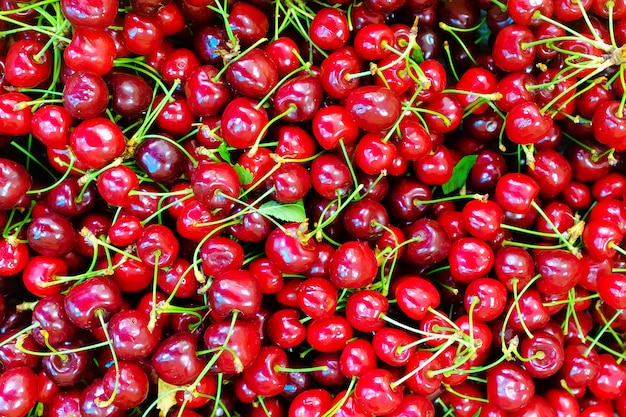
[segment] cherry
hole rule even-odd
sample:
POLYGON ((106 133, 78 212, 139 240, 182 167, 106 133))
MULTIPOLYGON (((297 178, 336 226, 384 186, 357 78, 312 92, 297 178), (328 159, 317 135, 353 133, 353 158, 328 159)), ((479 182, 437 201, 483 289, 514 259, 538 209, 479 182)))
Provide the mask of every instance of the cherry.
POLYGON ((7 81, 15 87, 32 88, 38 86, 48 79, 51 73, 53 59, 50 51, 44 49, 44 44, 36 40, 30 40, 26 39, 17 41, 10 46, 7 52, 5 62, 5 76, 7 81))
POLYGON ((276 85, 278 81, 278 71, 276 66, 270 55, 260 48, 254 48, 228 67, 225 73, 226 82, 238 93, 244 96, 255 99, 261 99, 271 91, 276 85))
MULTIPOLYGON (((105 110, 107 106, 109 97, 109 91, 106 83, 101 76, 93 72, 83 70, 79 70, 68 76, 63 91, 63 105, 72 117, 84 120, 91 119, 102 114, 105 110)), ((72 148, 76 151, 75 147, 72 148)))
POLYGON ((386 324, 382 316, 387 314, 389 307, 389 302, 386 297, 379 293, 372 290, 359 290, 350 295, 346 302, 346 317, 351 326, 356 330, 366 332, 372 332, 381 328, 386 324))
POLYGON ((262 346, 257 357, 251 365, 244 370, 243 375, 243 380, 257 395, 272 396, 280 394, 286 385, 287 379, 287 372, 283 371, 288 367, 288 362, 286 353, 281 349, 275 346, 262 346))
POLYGON ((28 246, 26 243, 12 242, 6 239, 0 239, 0 276, 4 277, 16 275, 25 268, 30 258, 28 246))
POLYGON ((246 2, 241 2, 233 5, 229 12, 228 22, 233 33, 244 45, 250 45, 266 36, 269 26, 268 20, 264 13, 258 8, 251 4, 246 2))
MULTIPOLYGON (((261 344, 260 336, 257 325, 251 321, 243 319, 239 319, 233 324, 230 322, 233 321, 229 318, 213 323, 207 327, 203 336, 204 342, 209 349, 218 349, 224 346, 231 350, 216 351, 219 356, 215 363, 215 367, 218 372, 223 372, 229 374, 235 374, 240 373, 253 363, 259 352, 261 344)), ((176 362, 171 363, 173 370, 177 367, 176 362)))
POLYGON ((62 0, 60 4, 63 14, 73 26, 81 26, 93 29, 104 29, 109 26, 114 22, 118 6, 116 2, 112 0, 103 0, 96 2, 85 2, 77 0, 62 0))
POLYGON ((468 283, 487 274, 494 265, 494 256, 493 251, 489 245, 483 241, 472 237, 464 237, 453 241, 449 249, 448 258, 452 277, 456 280, 463 283, 468 283))
POLYGON ((534 378, 545 378, 553 375, 557 373, 563 364, 564 360, 564 349, 561 342, 556 336, 544 331, 538 331, 533 334, 533 338, 527 338, 522 341, 520 347, 520 354, 529 361, 524 362, 524 369, 534 378))
POLYGON ((92 184, 86 186, 82 186, 77 179, 72 178, 68 178, 57 185, 53 190, 49 191, 46 200, 52 211, 68 217, 72 217, 85 214, 94 207, 97 197, 96 187, 92 184))
POLYGON ((82 379, 88 376, 93 370, 93 354, 87 351, 75 351, 81 344, 74 341, 69 341, 55 347, 59 353, 56 355, 44 357, 42 361, 42 367, 44 371, 53 382, 62 387, 69 387, 74 385, 82 379))
POLYGON ((212 310, 212 314, 219 318, 225 318, 236 311, 244 318, 251 318, 259 311, 262 298, 261 289, 254 275, 246 270, 225 270, 215 277, 207 293, 207 298, 212 310))
POLYGON ((0 398, 3 398, 0 402, 0 411, 4 416, 11 417, 21 417, 27 415, 30 410, 34 407, 37 400, 37 394, 38 390, 37 383, 37 377, 31 369, 24 367, 18 367, 5 371, 0 377, 0 398))
POLYGON ((179 243, 172 231, 166 226, 156 224, 152 224, 144 228, 137 242, 137 254, 142 261, 149 266, 153 266, 165 267, 169 266, 174 262, 178 255, 179 249, 179 243))
POLYGON ((239 177, 234 169, 230 164, 223 162, 210 162, 206 162, 200 163, 192 175, 191 182, 192 188, 195 196, 207 209, 229 209, 233 206, 233 202, 227 197, 234 198, 238 198, 240 189, 239 177))
POLYGON ((144 55, 156 49, 163 39, 163 31, 156 18, 131 12, 126 15, 124 20, 122 34, 126 47, 132 52, 137 54, 144 55))
POLYGON ((612 273, 598 276, 597 281, 597 289, 598 293, 602 299, 604 301, 612 307, 618 309, 622 309, 626 308, 626 299, 624 296, 624 288, 626 285, 626 275, 619 273, 612 273))
POLYGON ((330 150, 339 146, 339 141, 342 140, 344 144, 351 144, 355 142, 358 136, 358 128, 344 106, 331 105, 320 109, 314 116, 312 120, 312 126, 313 134, 317 143, 325 149, 330 150))
POLYGON ((310 346, 317 351, 327 353, 341 351, 352 337, 353 331, 348 321, 343 317, 339 315, 333 315, 326 318, 314 320, 308 325, 306 339, 310 346))
POLYGON ((530 177, 526 175, 517 173, 512 173, 502 176, 496 187, 495 194, 496 202, 505 210, 515 213, 524 213, 528 211, 535 198, 539 192, 539 185, 530 177))
POLYGON ((360 70, 360 65, 359 58, 353 48, 349 47, 345 47, 334 51, 320 64, 320 82, 325 93, 333 99, 346 99, 350 94, 354 90, 359 86, 359 77, 350 78, 348 74, 357 74, 360 70))
POLYGON ((354 89, 346 98, 346 108, 358 127, 369 132, 378 132, 387 130, 393 125, 400 115, 401 111, 401 104, 399 99, 395 93, 385 87, 365 86, 354 89))
POLYGON ((126 146, 123 131, 115 124, 106 118, 94 117, 84 121, 77 126, 72 132, 70 136, 70 142, 72 149, 80 161, 89 167, 94 169, 98 169, 102 168, 122 154, 126 146))
POLYGON ((138 166, 142 168, 149 178, 158 183, 168 185, 173 183, 179 178, 183 171, 187 161, 182 151, 174 144, 170 140, 155 138, 151 138, 141 142, 135 151, 135 160, 138 166))
POLYGON ((341 48, 348 40, 350 33, 347 17, 338 10, 329 6, 318 11, 312 21, 309 28, 309 35, 313 43, 321 49, 330 50, 341 48))
POLYGON ((265 247, 266 255, 275 266, 283 273, 301 273, 310 269, 315 262, 316 258, 316 243, 311 239, 302 235, 306 230, 304 225, 296 223, 287 223, 281 228, 277 228, 272 231, 265 242, 265 247))
POLYGON ((328 200, 332 200, 340 196, 346 195, 354 185, 350 170, 350 168, 343 158, 333 154, 322 154, 316 158, 311 164, 310 169, 311 174, 310 178, 313 189, 320 195, 328 200))
POLYGON ((343 244, 337 249, 330 259, 329 268, 329 277, 332 283, 338 288, 358 288, 366 286, 372 283, 376 276, 378 267, 376 258, 373 252, 366 244, 356 241, 351 241, 343 244))
POLYGON ((508 363, 501 363, 487 371, 487 395, 490 402, 501 410, 509 412, 518 410, 528 405, 533 398, 535 390, 535 386, 530 376, 522 369, 516 365, 508 363))
POLYGON ((406 245, 406 250, 402 258, 409 263, 421 265, 432 264, 441 261, 447 256, 451 242, 445 230, 437 221, 429 219, 418 219, 405 229, 406 238, 413 240, 406 245))
POLYGON ((229 145, 241 149, 250 147, 261 137, 264 128, 268 123, 268 117, 266 111, 262 108, 256 108, 257 101, 244 97, 238 97, 226 105, 221 117, 221 130, 223 139, 229 145))
POLYGON ((605 354, 598 355, 600 365, 597 377, 592 380, 588 386, 589 390, 600 400, 612 400, 623 396, 626 389, 626 369, 623 364, 618 363, 612 355, 605 354))
POLYGON ((429 111, 423 115, 423 117, 427 126, 434 131, 441 133, 447 133, 452 131, 459 127, 461 123, 463 114, 463 108, 456 98, 456 97, 450 94, 438 94, 437 96, 431 99, 426 103, 425 108, 429 111))
POLYGON ((279 202, 284 203, 293 203, 302 199, 310 189, 311 185, 311 180, 308 170, 301 165, 296 163, 285 163, 276 169, 271 176, 271 180, 273 183, 275 199, 279 202))
POLYGON ((57 257, 35 256, 29 259, 22 273, 22 279, 26 288, 30 293, 40 297, 44 297, 49 295, 58 294, 61 290, 61 285, 54 285, 57 277, 65 276, 68 272, 68 264, 62 259, 57 257))
POLYGON ((153 331, 149 325, 150 321, 149 315, 139 310, 124 310, 114 314, 109 321, 107 326, 111 339, 111 343, 119 359, 124 360, 133 360, 142 359, 146 357, 154 351, 159 343, 161 334, 160 327, 156 327, 153 331))
POLYGON ((64 51, 63 55, 65 64, 74 71, 90 71, 102 76, 108 73, 113 67, 113 61, 116 56, 116 52, 115 43, 112 37, 108 32, 101 30, 94 30, 80 27, 75 30, 71 41, 64 51))
POLYGON ((39 324, 39 328, 35 329, 32 334, 35 341, 44 347, 48 343, 53 346, 72 340, 78 332, 78 328, 70 321, 64 309, 64 296, 57 294, 45 297, 38 301, 33 310, 32 321, 39 324), (44 329, 46 333, 44 337, 44 329))
POLYGON ((377 415, 386 415, 390 413, 401 404, 403 396, 402 390, 394 386, 392 374, 387 370, 378 368, 369 371, 361 378, 357 381, 354 394, 356 403, 367 413, 377 415))
POLYGON ((292 78, 280 85, 274 94, 273 99, 273 108, 276 114, 280 114, 283 120, 292 123, 308 121, 313 118, 322 104, 323 96, 322 86, 316 76, 308 75, 300 75, 292 78))
POLYGON ((64 302, 65 309, 69 319, 78 327, 84 329, 93 329, 102 325, 101 320, 105 322, 115 313, 121 309, 121 294, 119 289, 112 280, 106 277, 96 276, 73 286, 66 295, 64 302))
POLYGON ((122 417, 127 412, 123 409, 113 404, 106 406, 101 405, 106 402, 108 398, 104 390, 104 384, 102 379, 96 379, 83 391, 80 397, 80 407, 82 416, 99 416, 122 417))
POLYGON ((531 64, 535 56, 535 46, 526 46, 524 45, 534 40, 533 34, 529 29, 522 26, 512 25, 502 29, 496 36, 492 50, 495 64, 501 69, 508 72, 522 71, 531 64))
POLYGON ((198 376, 206 364, 202 359, 196 356, 196 337, 191 333, 187 333, 183 332, 172 335, 159 343, 155 350, 151 360, 153 366, 159 377, 166 382, 175 385, 182 385, 192 383, 198 376))
POLYGON ((105 396, 109 398, 113 398, 113 405, 126 409, 130 409, 138 406, 147 398, 149 391, 149 380, 143 367, 136 362, 120 361, 118 364, 119 373, 115 367, 110 367, 103 377, 103 388, 105 396), (118 385, 116 386, 116 379, 118 385))
POLYGON ((542 114, 537 104, 533 102, 522 102, 512 107, 506 118, 505 131, 509 139, 514 143, 527 145, 536 143, 540 140, 549 132, 552 127, 552 119, 547 116, 542 114))
POLYGON ((412 319, 417 320, 422 320, 430 309, 435 309, 439 306, 440 300, 439 294, 433 284, 429 281, 419 276, 407 275, 395 279, 394 284, 395 289, 394 292, 398 305, 402 312, 412 319))
POLYGON ((189 109, 195 115, 204 117, 217 115, 229 103, 231 96, 231 92, 224 83, 213 80, 218 73, 218 69, 210 65, 205 65, 198 67, 191 72, 186 79, 184 86, 185 95, 189 109))
POLYGON ((0 133, 4 135, 17 136, 26 135, 31 132, 31 128, 32 110, 27 106, 21 107, 25 104, 31 101, 31 98, 24 94, 17 92, 9 92, 0 95, 0 119, 2 122, 0 129, 0 133))
POLYGON ((0 158, 0 210, 10 210, 15 207, 32 185, 32 177, 23 165, 8 159, 0 158))
POLYGON ((417 338, 403 330, 389 327, 384 327, 375 332, 372 342, 372 347, 377 357, 384 362, 389 365, 398 367, 406 365, 414 355, 415 351, 414 345, 417 338))
POLYGON ((109 74, 107 78, 111 94, 111 107, 114 112, 122 116, 131 118, 138 116, 147 109, 151 102, 152 95, 152 89, 148 83, 141 77, 116 71, 109 74))

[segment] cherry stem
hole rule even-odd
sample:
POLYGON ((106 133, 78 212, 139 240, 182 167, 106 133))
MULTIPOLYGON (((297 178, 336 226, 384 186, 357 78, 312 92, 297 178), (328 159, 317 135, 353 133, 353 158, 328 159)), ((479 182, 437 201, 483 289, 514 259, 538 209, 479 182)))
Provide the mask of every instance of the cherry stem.
POLYGON ((259 133, 257 138, 255 142, 248 152, 251 157, 255 156, 258 150, 260 143, 271 126, 272 125, 279 120, 288 115, 294 111, 297 111, 297 106, 295 103, 291 103, 285 111, 275 116, 266 123, 263 127, 259 133))
POLYGON ((276 91, 276 90, 293 76, 300 72, 304 70, 309 70, 313 63, 307 62, 304 65, 292 71, 281 79, 254 107, 255 111, 261 109, 265 103, 269 100, 276 91))
POLYGON ((4 346, 21 337, 26 337, 31 331, 36 329, 40 327, 42 325, 38 322, 35 322, 23 329, 22 329, 11 336, 5 339, 0 342, 0 348, 4 346))
POLYGON ((99 239, 88 229, 85 227, 78 233, 82 236, 88 240, 94 247, 98 245, 102 246, 120 254, 126 257, 134 260, 138 262, 142 262, 140 258, 103 241, 99 239))
POLYGON ((444 352, 447 347, 451 346, 455 342, 452 340, 448 340, 440 349, 417 367, 409 372, 405 375, 399 379, 391 383, 390 386, 393 390, 407 381, 435 360, 444 352))
MULTIPOLYGON (((212 81, 215 83, 218 83, 221 77, 229 66, 234 63, 238 61, 241 57, 245 56, 247 53, 256 48, 263 43, 267 41, 267 38, 262 38, 258 40, 245 50, 227 61, 217 74, 213 77, 212 81)), ((226 24, 227 28, 230 28, 229 24, 226 24)), ((215 2, 218 4, 220 2, 215 2)))
POLYGON ((599 340, 602 335, 606 332, 613 322, 619 318, 622 314, 622 310, 618 310, 603 326, 596 335, 587 348, 583 354, 583 356, 588 357, 592 350, 599 340))
POLYGON ((536 236, 550 238, 558 238, 558 235, 554 233, 541 232, 533 230, 526 229, 502 223, 500 226, 503 229, 505 229, 513 231, 520 232, 536 236))
POLYGON ((75 353, 92 350, 98 349, 109 345, 108 341, 96 343, 96 344, 69 349, 61 351, 57 351, 51 352, 52 351, 44 352, 32 351, 27 349, 23 347, 24 340, 27 336, 25 334, 21 334, 17 339, 16 344, 16 348, 22 352, 30 355, 42 357, 54 356, 58 356, 61 354, 66 354, 75 353))
POLYGON ((349 397, 352 393, 359 377, 353 376, 350 381, 349 385, 343 397, 321 417, 330 417, 334 416, 339 409, 345 404, 349 397))
POLYGON ((531 201, 531 205, 546 222, 552 229, 556 233, 559 238, 571 252, 575 255, 580 258, 581 257, 580 250, 573 246, 565 236, 560 232, 554 223, 550 218, 550 217, 546 215, 542 208, 534 200, 531 201))
POLYGON ((374 63, 370 63, 370 71, 366 71, 353 74, 347 74, 343 77, 348 81, 357 78, 369 75, 375 75, 399 64, 404 60, 408 60, 412 51, 417 44, 418 25, 418 18, 416 17, 408 35, 409 41, 407 46, 403 52, 392 61, 381 67, 377 67, 374 63))

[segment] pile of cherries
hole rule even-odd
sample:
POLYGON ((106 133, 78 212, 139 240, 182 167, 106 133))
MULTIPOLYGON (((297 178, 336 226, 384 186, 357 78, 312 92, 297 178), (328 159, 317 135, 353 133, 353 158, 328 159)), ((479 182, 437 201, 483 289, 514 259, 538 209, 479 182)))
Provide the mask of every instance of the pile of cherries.
POLYGON ((626 251, 621 247, 626 229, 626 0, 245 0, 0 0, 0 415, 4 417, 44 416, 309 417, 478 417, 626 417, 626 251))

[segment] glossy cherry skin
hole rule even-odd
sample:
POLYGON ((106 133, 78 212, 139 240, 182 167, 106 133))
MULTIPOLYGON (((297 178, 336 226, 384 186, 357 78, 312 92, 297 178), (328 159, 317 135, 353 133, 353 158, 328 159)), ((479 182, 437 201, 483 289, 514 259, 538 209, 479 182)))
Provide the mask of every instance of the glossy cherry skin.
POLYGON ((30 258, 22 273, 22 279, 25 286, 31 294, 42 297, 59 293, 61 290, 61 285, 49 285, 55 281, 57 276, 66 276, 68 272, 68 265, 63 259, 56 257, 35 256, 30 258))
POLYGON ((41 255, 54 257, 64 255, 75 249, 77 242, 77 235, 72 224, 67 218, 56 213, 50 213, 45 215, 40 216, 32 221, 27 230, 27 236, 30 247, 41 255))
POLYGON ((490 278, 478 278, 469 283, 465 291, 464 305, 467 311, 472 311, 473 316, 482 321, 490 321, 495 319, 500 316, 506 307, 507 293, 507 289, 500 281, 490 278))
POLYGON ((533 102, 522 102, 511 109, 507 115, 505 129, 507 135, 511 141, 517 144, 522 144, 526 145, 536 143, 548 133, 552 126, 552 119, 542 114, 537 104, 533 102))
POLYGON ((183 332, 172 335, 161 342, 156 348, 151 360, 153 366, 159 377, 168 383, 176 385, 182 385, 192 383, 198 376, 205 365, 205 361, 196 356, 197 344, 197 339, 195 335, 183 332))
POLYGON ((373 251, 364 243, 356 241, 351 241, 343 244, 337 249, 330 259, 329 268, 329 277, 332 283, 338 288, 359 288, 364 287, 372 283, 376 276, 378 267, 373 251))
POLYGON ((194 115, 203 117, 217 115, 224 108, 231 98, 231 92, 224 83, 213 80, 219 71, 212 65, 205 65, 197 68, 190 74, 185 83, 184 90, 188 105, 190 110, 194 115))
POLYGON ((229 209, 234 204, 222 194, 235 198, 239 197, 240 187, 239 178, 235 170, 230 164, 223 162, 205 162, 199 164, 192 176, 191 182, 195 197, 207 208, 212 210, 217 209, 229 209))
POLYGON ((39 328, 32 331, 33 337, 41 346, 46 346, 46 338, 48 343, 53 346, 72 340, 76 336, 78 329, 73 323, 69 321, 64 309, 64 297, 59 294, 44 297, 37 303, 33 309, 33 315, 32 319, 33 323, 39 323, 39 328), (47 332, 46 337, 44 337, 43 329, 47 332))
POLYGON ((101 76, 93 72, 89 71, 80 70, 69 75, 65 83, 63 94, 63 105, 73 118, 85 120, 93 118, 102 114, 107 107, 109 96, 108 86, 101 76))
POLYGON ((447 256, 451 242, 445 230, 437 221, 429 219, 418 219, 405 229, 405 233, 408 239, 416 239, 408 244, 405 252, 402 258, 407 262, 420 265, 436 263, 442 260, 447 256))
POLYGON ((149 315, 141 311, 135 310, 123 310, 113 315, 108 324, 108 328, 111 338, 113 346, 119 359, 124 360, 136 360, 145 358, 154 351, 158 344, 161 337, 161 330, 158 326, 153 329, 149 328, 150 320, 149 315))
POLYGON ((312 119, 322 104, 323 96, 323 89, 317 77, 310 75, 300 75, 292 78, 280 85, 274 94, 273 109, 276 114, 281 114, 283 120, 294 123, 307 121, 312 119))
POLYGON ((346 317, 351 326, 356 330, 367 332, 373 332, 383 327, 386 323, 381 316, 387 314, 389 307, 389 303, 386 297, 379 293, 372 290, 359 290, 348 297, 346 304, 346 317))
POLYGON ((113 72, 106 77, 111 91, 111 108, 118 114, 125 117, 136 117, 146 110, 151 102, 151 98, 153 94, 152 89, 148 83, 141 77, 135 75, 118 72, 113 72))
POLYGON ((214 348, 218 348, 225 345, 231 349, 236 354, 238 359, 229 351, 223 351, 215 363, 215 367, 217 371, 231 374, 238 374, 253 363, 259 352, 261 345, 261 340, 257 325, 251 321, 243 319, 238 319, 233 327, 231 324, 231 318, 213 323, 207 327, 203 336, 204 342, 209 349, 214 348))
POLYGON ((522 71, 533 61, 535 54, 535 47, 531 46, 526 48, 522 48, 523 44, 534 40, 533 33, 528 29, 514 24, 503 29, 497 34, 493 48, 494 53, 493 55, 495 63, 499 68, 508 72, 522 71))
POLYGON ((48 78, 51 72, 52 58, 49 49, 40 55, 40 52, 44 49, 44 45, 36 40, 18 40, 10 46, 6 56, 5 65, 5 76, 7 81, 12 85, 16 87, 31 88, 38 86, 48 78))
POLYGON ((33 408, 37 400, 37 377, 31 369, 24 367, 18 367, 5 371, 0 377, 0 398, 3 398, 0 402, 0 411, 4 416, 11 417, 21 417, 27 415, 29 411, 33 408))
POLYGON ((0 276, 4 277, 16 275, 24 269, 30 257, 28 245, 24 243, 16 243, 10 242, 5 239, 0 239, 0 276))
POLYGON ((385 87, 366 86, 357 88, 350 93, 346 99, 346 108, 358 127, 369 132, 378 132, 387 130, 393 125, 400 115, 401 111, 401 104, 399 99, 395 93, 385 87))
POLYGON ((31 128, 32 111, 27 105, 23 108, 17 106, 21 103, 27 103, 32 99, 24 94, 17 92, 9 92, 0 95, 0 121, 2 121, 2 127, 0 127, 0 131, 3 135, 16 136, 25 135, 31 133, 31 128))
POLYGON ((278 269, 284 273, 301 273, 307 271, 315 263, 316 257, 315 249, 316 247, 314 240, 310 239, 303 241, 301 235, 307 231, 302 228, 303 225, 296 223, 289 223, 283 226, 284 231, 278 228, 271 232, 265 243, 265 249, 267 256, 278 269))
POLYGON ((622 309, 626 308, 626 298, 625 294, 626 284, 626 275, 619 273, 612 273, 604 275, 598 277, 597 282, 597 291, 601 298, 608 304, 614 308, 618 309, 622 309))
POLYGON ((129 50, 137 54, 144 55, 156 49, 163 39, 163 31, 156 18, 137 14, 132 12, 127 14, 124 21, 122 34, 125 43, 129 50))
POLYGON ((61 8, 65 17, 75 26, 81 26, 93 29, 104 29, 114 23, 117 12, 118 4, 113 0, 105 0, 88 2, 77 0, 63 0, 61 3, 61 8))
POLYGON ((487 274, 494 265, 494 256, 493 251, 489 245, 483 241, 472 237, 463 237, 452 242, 449 251, 448 257, 450 264, 450 271, 453 278, 459 282, 468 283, 487 274))
POLYGON ((337 99, 344 99, 348 97, 352 91, 359 86, 359 79, 355 78, 349 79, 348 74, 360 72, 360 66, 359 59, 353 48, 345 47, 332 52, 320 65, 321 72, 320 77, 320 81, 324 92, 332 98, 337 99))
POLYGON ((150 382, 144 368, 136 362, 124 361, 120 361, 118 366, 119 368, 119 378, 116 374, 116 370, 114 366, 109 368, 103 377, 103 387, 105 395, 110 397, 116 392, 113 402, 113 404, 121 408, 130 409, 139 406, 148 396, 150 382), (119 382, 117 388, 115 384, 117 377, 119 382))
POLYGON ((496 186, 495 195, 496 200, 503 209, 515 213, 523 213, 529 210, 534 199, 539 194, 539 186, 533 179, 528 176, 523 174, 511 173, 503 176, 496 186))
POLYGON ((15 207, 32 185, 32 178, 24 166, 18 163, 8 159, 0 158, 0 209, 5 210, 10 210, 15 207))
POLYGON ((122 154, 126 147, 124 135, 119 127, 108 119, 96 117, 85 121, 78 125, 72 132, 70 136, 70 143, 73 150, 79 160, 91 168, 96 169, 103 168, 107 164, 122 154))
POLYGON ((347 320, 343 317, 339 315, 334 315, 329 317, 312 321, 308 326, 307 331, 307 341, 315 350, 326 353, 342 351, 346 344, 351 338, 353 333, 352 328, 347 320))
POLYGON ((579 388, 586 387, 598 375, 600 364, 598 355, 593 349, 587 354, 587 346, 579 341, 571 342, 565 346, 564 361, 561 371, 563 378, 569 387, 574 388, 579 388))
POLYGON ((407 316, 415 320, 420 320, 425 317, 429 309, 434 309, 438 307, 440 302, 439 294, 433 284, 429 281, 421 277, 412 275, 406 275, 396 278, 394 285, 394 294, 400 308, 407 316))
POLYGON ((96 276, 72 287, 65 297, 64 303, 66 312, 70 320, 77 326, 83 329, 92 329, 101 326, 101 318, 105 323, 116 312, 121 308, 121 294, 119 289, 110 278, 96 276))
POLYGON ((263 128, 267 125, 268 121, 267 112, 262 108, 256 109, 257 102, 249 98, 243 97, 239 97, 227 104, 222 114, 221 123, 222 136, 225 142, 231 146, 241 149, 251 147, 260 136, 262 139, 263 128))
POLYGON ((400 405, 403 397, 402 390, 392 385, 393 376, 389 371, 382 369, 375 369, 368 372, 361 378, 357 382, 355 389, 355 399, 358 405, 365 411, 370 414, 379 415, 387 415, 400 405))
POLYGON ((509 412, 518 410, 529 404, 533 397, 535 391, 535 387, 531 377, 522 369, 514 364, 502 363, 487 371, 487 393, 489 401, 502 410, 509 412))
POLYGON ((208 297, 208 301, 212 308, 212 312, 216 317, 225 318, 236 311, 244 318, 252 318, 259 311, 261 303, 262 297, 261 289, 255 276, 248 271, 240 270, 228 270, 221 273, 215 277, 207 293, 208 297))

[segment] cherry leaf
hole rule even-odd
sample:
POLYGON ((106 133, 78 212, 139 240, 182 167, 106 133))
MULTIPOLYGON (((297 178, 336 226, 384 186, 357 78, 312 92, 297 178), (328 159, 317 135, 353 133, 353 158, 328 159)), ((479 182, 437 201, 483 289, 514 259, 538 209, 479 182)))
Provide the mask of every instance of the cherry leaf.
POLYGON ((471 169, 474 165, 477 159, 477 155, 467 155, 461 158, 454 168, 452 175, 449 181, 442 185, 442 192, 446 195, 464 186, 466 182, 468 176, 471 169))
POLYGON ((239 164, 235 164, 233 167, 237 173, 239 177, 241 185, 247 185, 251 184, 254 178, 252 172, 247 168, 239 164))
POLYGON ((301 223, 306 220, 306 212, 302 200, 299 200, 293 203, 282 204, 273 200, 264 203, 256 210, 263 215, 272 217, 279 220, 287 222, 296 222, 301 223))
POLYGON ((176 393, 180 387, 170 384, 166 382, 159 378, 157 387, 158 391, 158 398, 156 408, 160 410, 158 414, 162 417, 165 417, 173 406, 176 405, 176 393))
POLYGON ((230 154, 228 150, 228 145, 224 142, 222 142, 217 149, 217 151, 221 158, 226 162, 231 163, 231 159, 230 154))

